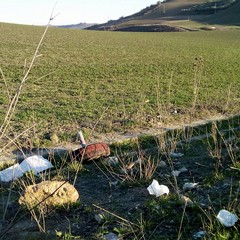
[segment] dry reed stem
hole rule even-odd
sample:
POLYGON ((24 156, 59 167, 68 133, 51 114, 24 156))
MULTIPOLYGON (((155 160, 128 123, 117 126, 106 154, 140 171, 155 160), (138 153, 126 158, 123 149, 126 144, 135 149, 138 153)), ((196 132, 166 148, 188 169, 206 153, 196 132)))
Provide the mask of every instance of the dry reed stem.
POLYGON ((137 226, 137 225, 128 220, 113 213, 95 204, 92 204, 93 206, 101 210, 102 211, 103 211, 117 218, 126 223, 130 226, 130 225, 137 226))
POLYGON ((7 93, 9 102, 10 102, 11 99, 10 94, 7 83, 6 79, 3 72, 1 68, 0 67, 0 72, 2 76, 4 83, 4 84, 6 88, 7 93))

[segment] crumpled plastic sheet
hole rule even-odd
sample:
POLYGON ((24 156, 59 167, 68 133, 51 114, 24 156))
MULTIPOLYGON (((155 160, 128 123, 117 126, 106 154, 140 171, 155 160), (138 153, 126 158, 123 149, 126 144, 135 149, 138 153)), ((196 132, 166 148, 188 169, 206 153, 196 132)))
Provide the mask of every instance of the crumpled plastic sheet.
POLYGON ((171 154, 170 152, 170 157, 176 158, 180 158, 184 156, 184 154, 182 153, 176 153, 172 152, 171 154))
POLYGON ((41 172, 53 167, 53 165, 46 159, 41 156, 35 155, 27 158, 19 164, 19 163, 16 164, 2 171, 0 171, 0 181, 5 182, 7 182, 12 181, 21 177, 27 172, 29 171, 33 171, 35 175, 39 174, 41 172))
POLYGON ((197 187, 199 183, 192 183, 188 182, 183 185, 183 189, 184 191, 193 189, 197 187))
POLYGON ((238 219, 237 215, 234 214, 224 209, 222 210, 220 210, 217 216, 217 219, 226 227, 231 227, 235 225, 235 224, 238 220, 238 219))
POLYGON ((158 181, 154 179, 152 182, 151 186, 150 184, 149 187, 147 189, 150 195, 156 195, 154 196, 158 197, 162 195, 167 194, 168 196, 169 192, 169 188, 167 186, 163 185, 159 185, 158 181))
POLYGON ((202 230, 197 232, 193 235, 193 239, 203 239, 206 235, 207 237, 207 232, 202 230))

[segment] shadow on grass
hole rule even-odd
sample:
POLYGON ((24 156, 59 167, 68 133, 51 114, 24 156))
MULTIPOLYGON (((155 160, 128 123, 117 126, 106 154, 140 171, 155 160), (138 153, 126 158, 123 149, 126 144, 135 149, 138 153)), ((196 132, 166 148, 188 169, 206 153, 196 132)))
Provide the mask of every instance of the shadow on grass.
POLYGON ((33 149, 21 148, 23 149, 18 150, 20 149, 13 150, 12 153, 14 156, 17 162, 21 162, 26 158, 34 155, 38 155, 43 157, 47 159, 56 159, 65 158, 69 158, 69 157, 71 150, 63 148, 31 148, 33 149))

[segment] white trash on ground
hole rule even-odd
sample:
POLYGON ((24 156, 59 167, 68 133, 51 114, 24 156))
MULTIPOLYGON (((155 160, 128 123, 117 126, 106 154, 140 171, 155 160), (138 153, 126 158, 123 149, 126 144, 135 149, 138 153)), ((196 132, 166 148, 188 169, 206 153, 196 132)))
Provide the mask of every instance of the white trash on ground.
POLYGON ((184 191, 193 189, 197 187, 199 183, 192 183, 188 182, 183 185, 183 189, 184 191))
POLYGON ((158 181, 154 179, 152 182, 151 186, 150 184, 149 187, 147 189, 150 195, 155 195, 157 197, 162 196, 160 195, 167 194, 168 196, 169 192, 169 188, 167 186, 163 185, 159 185, 158 181))
POLYGON ((29 171, 33 171, 35 175, 43 171, 53 167, 53 165, 46 159, 41 156, 35 155, 27 158, 19 164, 18 163, 2 171, 0 171, 0 181, 5 182, 13 181, 14 180, 23 176, 24 174, 25 173, 29 171))
POLYGON ((41 156, 34 155, 34 156, 29 157, 25 159, 25 160, 20 163, 20 165, 23 171, 26 172, 32 170, 36 175, 41 172, 48 169, 53 167, 53 165, 46 159, 41 156))
POLYGON ((163 168, 167 166, 166 162, 162 160, 161 160, 158 165, 158 167, 163 168))
POLYGON ((207 232, 202 230, 197 232, 193 235, 193 239, 202 239, 207 236, 207 232))
POLYGON ((84 149, 86 146, 86 142, 83 135, 82 131, 78 131, 77 133, 77 137, 80 142, 80 144, 84 149))
POLYGON ((118 165, 119 163, 119 161, 117 157, 113 156, 112 157, 108 157, 105 162, 111 166, 114 167, 118 165))
POLYGON ((238 219, 237 215, 234 214, 228 211, 223 209, 224 210, 220 210, 217 216, 217 218, 223 225, 227 227, 231 227, 235 225, 235 224, 238 220, 238 219))
POLYGON ((4 182, 8 182, 16 179, 22 177, 24 173, 23 172, 19 163, 16 164, 2 171, 0 171, 0 181, 4 182))
POLYGON ((176 153, 172 152, 171 154, 170 152, 170 157, 176 158, 180 158, 184 156, 184 154, 182 153, 176 153))
POLYGON ((175 170, 174 172, 173 170, 171 174, 173 175, 171 176, 178 177, 181 172, 182 171, 175 170))
POLYGON ((180 173, 183 173, 188 171, 186 167, 182 167, 181 169, 177 170, 171 172, 172 176, 177 177, 178 177, 180 173))
POLYGON ((180 173, 188 172, 188 169, 186 167, 182 167, 182 168, 178 170, 182 172, 180 173))
POLYGON ((118 240, 121 238, 117 238, 119 237, 115 234, 111 232, 109 233, 105 235, 104 234, 104 239, 107 240, 118 240))
POLYGON ((95 213, 94 218, 100 225, 104 220, 104 215, 102 214, 96 214, 95 213))

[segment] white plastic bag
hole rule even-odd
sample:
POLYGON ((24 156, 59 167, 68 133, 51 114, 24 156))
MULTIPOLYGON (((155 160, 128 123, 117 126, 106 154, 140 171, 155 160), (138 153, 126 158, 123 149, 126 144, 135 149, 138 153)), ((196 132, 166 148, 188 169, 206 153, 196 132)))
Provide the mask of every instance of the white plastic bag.
POLYGON ((24 160, 20 165, 24 173, 25 172, 32 170, 35 173, 33 174, 37 174, 43 171, 53 167, 53 165, 46 159, 45 159, 41 156, 34 155, 34 156, 29 157, 24 160))
POLYGON ((159 185, 158 181, 157 180, 153 180, 151 185, 149 185, 149 187, 147 189, 150 195, 155 195, 157 197, 162 196, 160 195, 167 194, 168 196, 169 192, 169 188, 167 186, 163 185, 159 185))
POLYGON ((234 214, 228 211, 223 209, 224 210, 220 210, 217 216, 217 218, 223 225, 227 227, 231 227, 235 225, 235 224, 238 220, 238 219, 237 215, 234 214))
POLYGON ((25 173, 32 170, 34 173, 36 175, 41 172, 48 169, 53 167, 53 165, 46 159, 45 159, 41 156, 34 155, 27 158, 19 164, 16 164, 2 171, 0 171, 0 181, 5 182, 13 181, 14 180, 23 176, 24 174, 25 173))
POLYGON ((8 182, 16 179, 23 176, 24 173, 21 168, 20 164, 16 164, 2 171, 0 171, 0 180, 3 182, 8 182))

